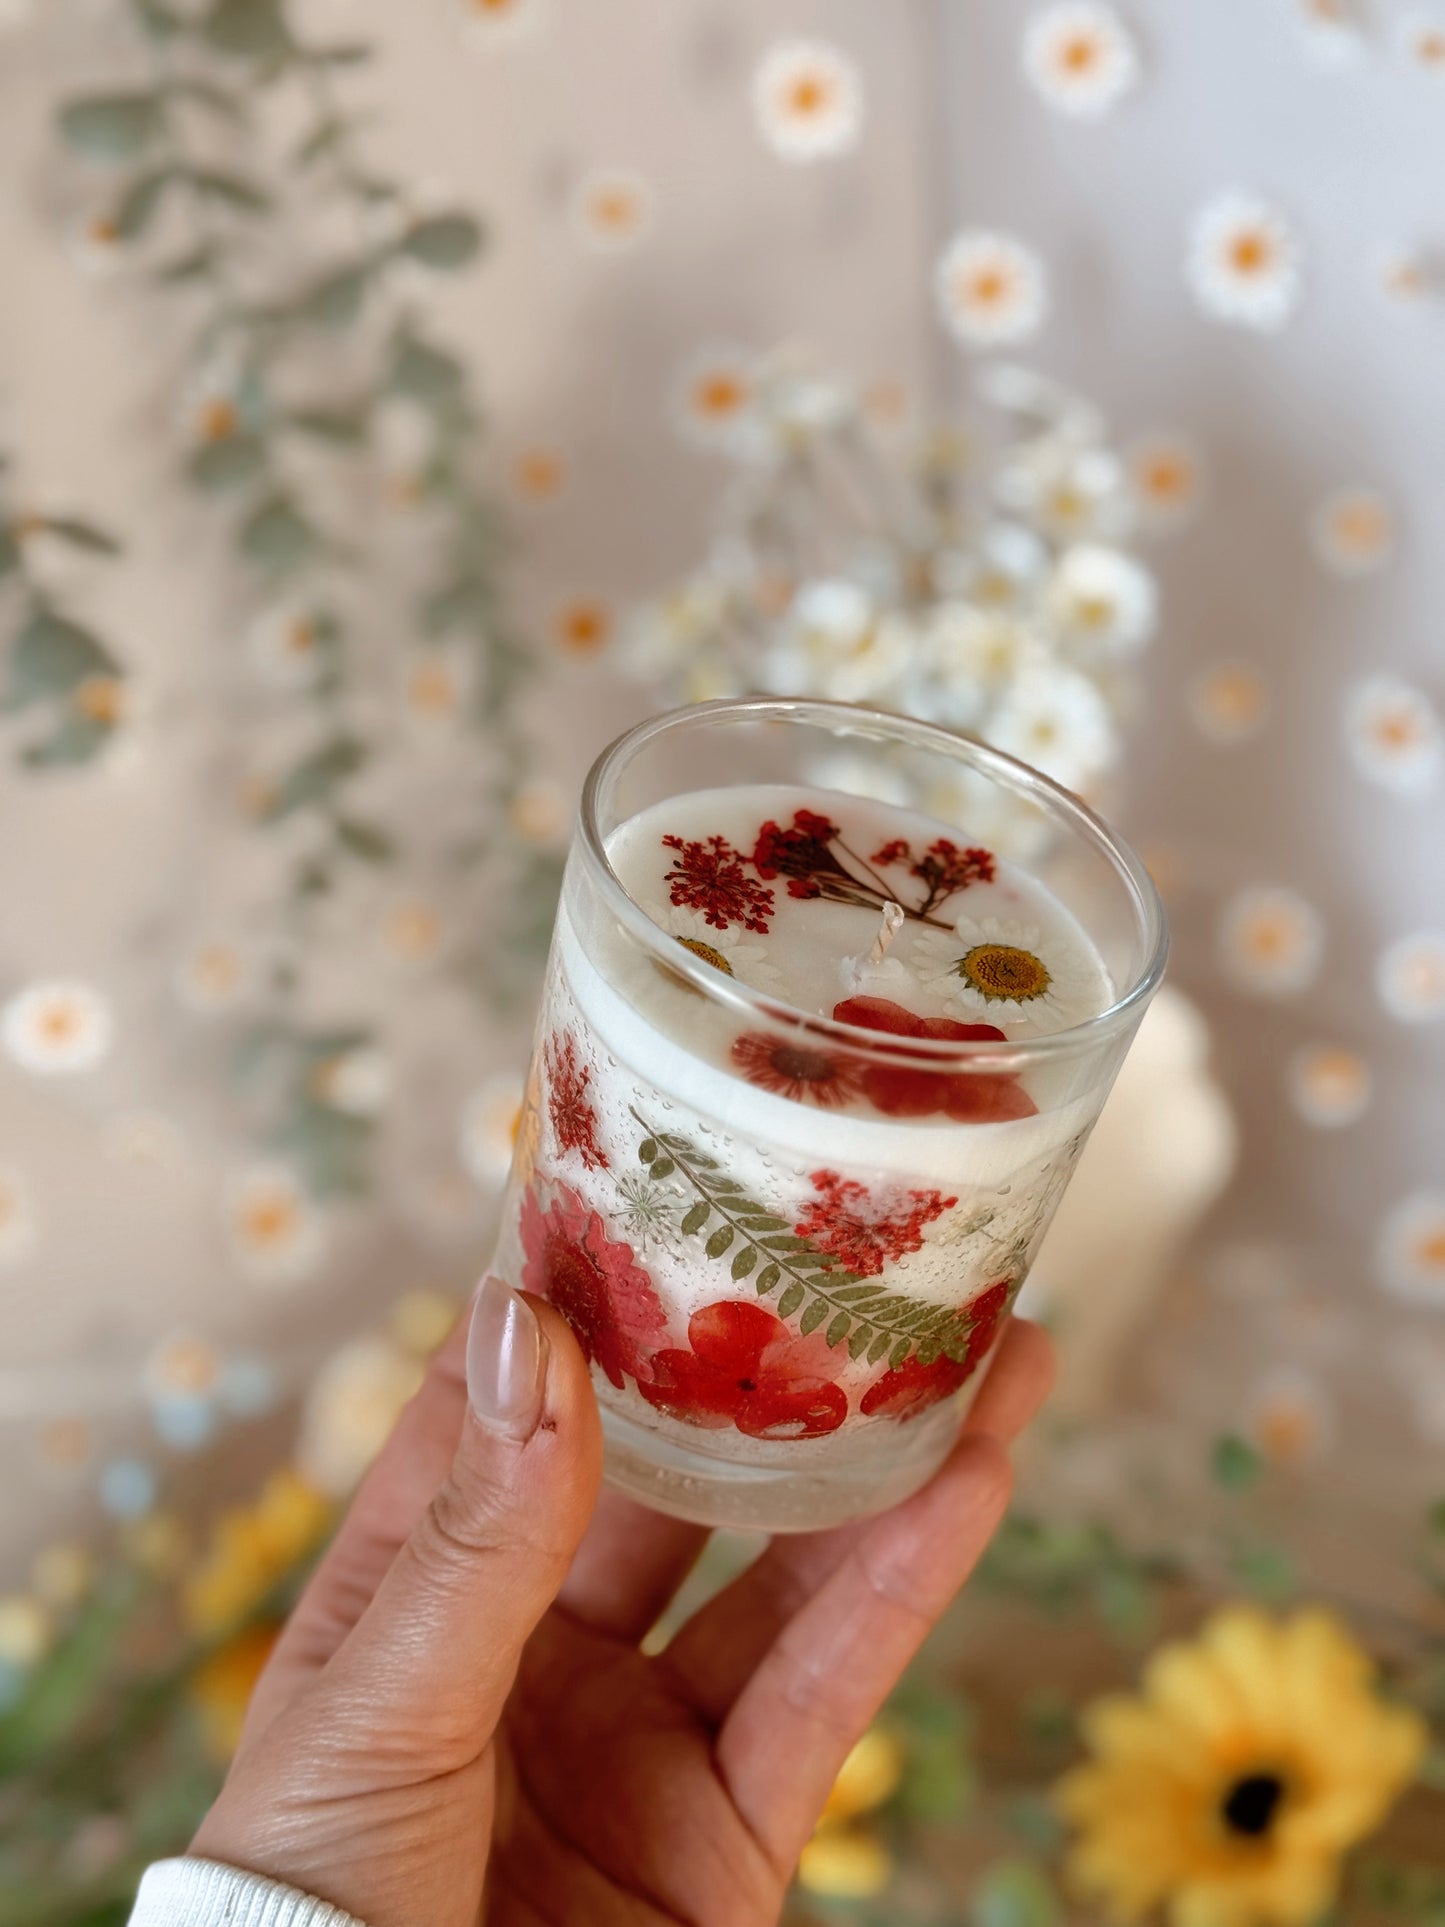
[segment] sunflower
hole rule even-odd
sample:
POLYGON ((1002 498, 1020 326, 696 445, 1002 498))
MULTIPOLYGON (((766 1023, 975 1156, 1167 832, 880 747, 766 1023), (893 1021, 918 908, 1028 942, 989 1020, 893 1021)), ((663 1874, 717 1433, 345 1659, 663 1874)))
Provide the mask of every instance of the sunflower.
POLYGON ((1116 1920, 1134 1921, 1164 1904, 1173 1927, 1303 1927, 1324 1912, 1338 1888, 1341 1856, 1376 1827, 1419 1766, 1427 1740, 1423 1724, 1412 1711, 1384 1704, 1375 1692, 1372 1662, 1331 1615, 1316 1608, 1278 1622, 1252 1606, 1233 1606, 1213 1616, 1196 1642, 1165 1646, 1146 1668, 1141 1697, 1111 1696, 1086 1709, 1082 1731, 1094 1758, 1065 1776, 1058 1790, 1059 1805, 1078 1830, 1069 1867, 1080 1888, 1106 1902, 1116 1920))

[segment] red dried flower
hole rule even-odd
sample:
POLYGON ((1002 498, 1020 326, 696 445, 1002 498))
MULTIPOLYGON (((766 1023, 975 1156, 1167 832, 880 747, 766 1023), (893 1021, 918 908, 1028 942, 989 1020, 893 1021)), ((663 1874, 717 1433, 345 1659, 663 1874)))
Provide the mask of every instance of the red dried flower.
POLYGON ((863 1395, 859 1409, 864 1416, 885 1415, 907 1422, 953 1394, 971 1377, 991 1349, 1019 1282, 1011 1277, 998 1280, 959 1312, 959 1320, 969 1339, 962 1362, 943 1355, 925 1367, 915 1355, 881 1376, 863 1395))
POLYGON ((775 906, 773 892, 745 873, 746 858, 721 836, 709 837, 706 842, 669 835, 662 837, 662 845, 678 854, 666 876, 672 905, 699 909, 710 926, 725 931, 734 922, 758 934, 767 935, 775 906))
POLYGON ((976 882, 993 882, 995 874, 995 859, 990 851, 976 845, 961 850, 949 839, 937 839, 929 848, 923 857, 911 866, 911 874, 928 884, 930 905, 976 882))
POLYGON ((905 839, 893 839, 883 844, 870 858, 870 862, 881 867, 888 867, 905 860, 911 861, 911 845, 905 839))
POLYGON ((820 1196, 807 1202, 794 1230, 862 1276, 877 1276, 886 1266, 922 1248, 923 1230, 958 1201, 935 1190, 912 1190, 890 1208, 875 1204, 865 1186, 829 1170, 811 1173, 810 1183, 820 1196))
POLYGON ((644 1383, 651 1369, 645 1348, 666 1330, 666 1314, 646 1272, 636 1264, 631 1246, 609 1239, 603 1219, 566 1186, 557 1186, 553 1200, 543 1211, 532 1188, 524 1196, 520 1217, 520 1234, 526 1258, 523 1276, 524 1287, 551 1301, 573 1330, 588 1361, 595 1361, 615 1387, 622 1388, 625 1375, 644 1383))
MULTIPOLYGON (((945 1072, 932 1068, 863 1063, 861 1079, 864 1093, 877 1109, 890 1116, 925 1117, 941 1113, 959 1122, 1001 1122, 1036 1114, 1037 1107, 1014 1076, 994 1073, 945 1072)), ((854 996, 834 1006, 833 1020, 901 1037, 957 1042, 974 1041, 1007 1041, 1004 1032, 992 1025, 967 1023, 945 1018, 921 1018, 888 999, 854 996)))
POLYGON ((836 1361, 821 1334, 799 1337, 766 1308, 750 1302, 722 1301, 700 1308, 688 1322, 689 1350, 665 1349, 653 1356, 651 1379, 638 1385, 648 1403, 679 1421, 715 1430, 732 1424, 749 1436, 766 1439, 812 1438, 836 1431, 847 1415, 847 1396, 830 1375, 836 1361))
POLYGON ((547 1084, 548 1113, 561 1151, 576 1150, 587 1169, 609 1168, 609 1159, 597 1140, 598 1115, 587 1095, 592 1073, 591 1066, 578 1064, 575 1040, 568 1031, 551 1036, 544 1049, 547 1084))
POLYGON ((850 884, 855 882, 828 846, 840 835, 838 827, 817 813, 800 809, 794 813, 792 825, 786 830, 770 819, 760 827, 752 861, 760 876, 769 880, 780 875, 796 879, 808 879, 818 874, 847 878, 850 884))
POLYGON ((840 1053, 820 1051, 769 1033, 758 1032, 741 1034, 732 1045, 731 1060, 749 1081, 778 1095, 825 1108, 841 1108, 862 1094, 864 1065, 858 1060, 840 1053))

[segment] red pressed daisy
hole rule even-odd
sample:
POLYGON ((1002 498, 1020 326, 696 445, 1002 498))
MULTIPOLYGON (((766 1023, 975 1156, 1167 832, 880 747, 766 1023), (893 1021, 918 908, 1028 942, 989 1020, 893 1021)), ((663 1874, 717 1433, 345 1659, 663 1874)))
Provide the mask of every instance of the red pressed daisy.
POLYGON ((819 1195, 805 1204, 795 1231, 863 1277, 877 1276, 887 1265, 922 1248, 924 1228, 957 1202, 956 1197, 945 1197, 937 1190, 911 1190, 890 1209, 875 1204, 865 1186, 829 1170, 811 1173, 811 1183, 819 1195))
POLYGON ((588 1170, 607 1168, 610 1162, 597 1140, 598 1116, 587 1095, 592 1075, 591 1066, 578 1064, 575 1040, 568 1031, 551 1036, 545 1047, 544 1056, 547 1074, 547 1100, 549 1116, 561 1151, 576 1150, 588 1170))
POLYGON ((858 1060, 844 1054, 819 1050, 768 1033, 756 1032, 739 1035, 731 1049, 732 1062, 749 1081, 778 1095, 827 1108, 842 1108, 859 1096, 864 1088, 863 1077, 866 1067, 858 1060))
POLYGON ((859 1409, 864 1416, 884 1415, 906 1422, 953 1395, 971 1377, 991 1349, 1019 1281, 1009 1278, 998 1280, 960 1311, 959 1319, 969 1338, 963 1360, 942 1356, 925 1366, 914 1356, 884 1374, 863 1395, 859 1409))
POLYGON ((748 1302, 720 1301, 699 1309, 688 1322, 690 1350, 666 1349, 653 1356, 651 1380, 638 1383, 642 1395, 652 1406, 683 1422, 716 1430, 732 1424, 749 1436, 766 1439, 812 1438, 837 1430, 847 1415, 847 1395, 831 1377, 832 1355, 820 1333, 801 1338, 764 1307, 748 1302))
MULTIPOLYGON (((1014 1076, 990 1073, 943 1072, 930 1068, 865 1063, 861 1066, 863 1091, 876 1108, 888 1116, 925 1117, 941 1113, 958 1122, 1001 1122, 1036 1114, 1037 1107, 1014 1076)), ((921 1018, 888 999, 854 996, 834 1006, 833 1020, 901 1037, 955 1042, 976 1041, 1007 1041, 1005 1033, 992 1025, 966 1023, 946 1018, 921 1018)))
POLYGON ((544 1211, 533 1188, 524 1197, 520 1217, 520 1233, 526 1259, 523 1275, 524 1287, 551 1301, 573 1330, 588 1361, 596 1361, 613 1385, 621 1389, 626 1375, 643 1382, 651 1370, 646 1349, 666 1329, 666 1315, 646 1271, 636 1264, 631 1246, 608 1238, 603 1220, 568 1188, 560 1185, 544 1211))
POLYGON ((686 841, 675 835, 663 836, 662 845, 676 853, 672 867, 665 876, 672 905, 699 909, 710 926, 725 931, 734 922, 758 934, 767 934, 775 906, 773 892, 745 872, 746 858, 721 836, 686 841))

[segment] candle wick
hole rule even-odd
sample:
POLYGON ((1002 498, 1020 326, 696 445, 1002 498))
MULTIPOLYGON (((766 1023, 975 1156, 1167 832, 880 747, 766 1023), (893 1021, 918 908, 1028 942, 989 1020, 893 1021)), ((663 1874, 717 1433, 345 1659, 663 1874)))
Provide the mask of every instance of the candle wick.
POLYGON ((899 904, 890 900, 883 906, 881 923, 867 962, 871 965, 882 964, 898 932, 905 920, 905 912, 899 904))

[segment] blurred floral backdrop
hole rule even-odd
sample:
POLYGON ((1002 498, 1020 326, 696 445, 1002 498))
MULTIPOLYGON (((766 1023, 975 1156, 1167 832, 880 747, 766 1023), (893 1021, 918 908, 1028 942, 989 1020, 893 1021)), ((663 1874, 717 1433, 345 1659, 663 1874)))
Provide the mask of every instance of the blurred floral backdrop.
POLYGON ((613 730, 660 701, 756 685, 885 702, 990 734, 1116 813, 1147 854, 1176 922, 1175 976, 1064 1211, 1037 1281, 1066 1343, 1065 1396, 986 1585, 850 1768, 805 1866, 802 1908, 892 1921, 1052 1922, 1071 1894, 1220 1927, 1323 1918, 1340 1862, 1418 1779, 1380 1846, 1352 1860, 1344 1920, 1440 1920, 1442 1619, 1440 1449, 1445 1440, 1445 797, 1438 575, 1445 265, 1437 194, 1445 10, 1363 1, 813 3, 443 0, 401 11, 369 0, 14 0, 0 8, 0 245, 10 270, 0 326, 0 878, 8 911, 0 954, 0 1420, 8 1458, 0 1675, 16 1921, 115 1919, 134 1864, 178 1838, 228 1741, 279 1603, 475 1276, 511 1148, 528 1003, 581 770, 613 730), (1181 1768, 1234 1858, 1222 1870, 1147 1817, 1149 1855, 1118 1830, 1148 1745, 1168 1747, 1172 1679, 1200 1713, 1246 1693, 1244 1752, 1181 1768), (1348 1787, 1306 1849, 1290 1844, 1291 1801, 1348 1787), (1290 1728, 1263 1682, 1286 1676, 1318 1714, 1290 1728), (1133 1712, 1076 1713, 1109 1685, 1143 1694, 1133 1712))

